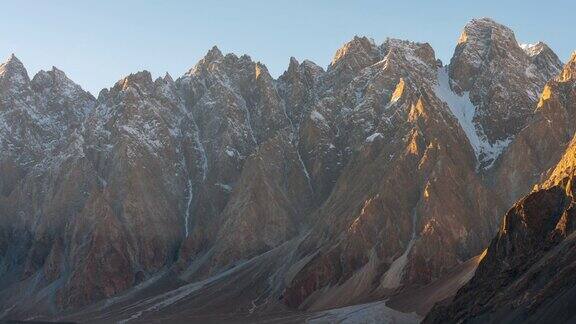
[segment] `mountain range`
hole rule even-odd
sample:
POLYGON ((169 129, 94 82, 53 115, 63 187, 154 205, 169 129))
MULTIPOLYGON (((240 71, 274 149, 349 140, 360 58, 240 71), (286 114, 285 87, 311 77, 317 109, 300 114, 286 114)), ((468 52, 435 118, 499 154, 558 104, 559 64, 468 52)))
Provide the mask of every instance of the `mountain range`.
POLYGON ((521 45, 511 29, 488 18, 472 19, 464 28, 448 65, 438 60, 430 44, 387 38, 381 45, 365 37, 355 37, 338 50, 327 69, 307 60, 290 59, 287 70, 275 80, 262 63, 213 48, 191 69, 175 81, 169 74, 154 80, 148 71, 133 73, 93 97, 55 67, 30 78, 22 62, 12 54, 0 69, 0 320, 33 320, 87 322, 377 322, 473 323, 564 322, 576 320, 572 301, 576 290, 575 204, 576 122, 576 51, 566 64, 544 43, 521 45))

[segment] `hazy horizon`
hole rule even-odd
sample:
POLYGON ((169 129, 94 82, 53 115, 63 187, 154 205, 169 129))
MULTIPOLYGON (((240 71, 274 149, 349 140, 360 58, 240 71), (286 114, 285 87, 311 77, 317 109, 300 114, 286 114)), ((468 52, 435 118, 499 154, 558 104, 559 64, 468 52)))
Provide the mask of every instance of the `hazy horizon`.
POLYGON ((136 1, 128 1, 118 4, 108 1, 96 3, 79 3, 68 1, 37 2, 25 1, 4 4, 4 12, 11 13, 0 21, 1 56, 3 62, 12 52, 23 62, 31 77, 40 70, 49 70, 53 65, 64 71, 70 78, 95 95, 103 88, 110 87, 125 75, 142 70, 149 70, 155 78, 169 72, 176 79, 197 63, 212 46, 216 45, 224 53, 247 54, 266 65, 273 76, 277 77, 287 68, 290 56, 294 56, 300 61, 308 59, 326 68, 336 50, 355 35, 369 37, 380 43, 389 37, 430 43, 441 60, 445 63, 449 61, 462 28, 472 18, 489 17, 511 28, 515 33, 519 43, 546 42, 564 62, 574 49, 569 43, 571 30, 562 25, 576 9, 576 4, 567 4, 557 9, 554 15, 542 15, 542 8, 517 1, 502 3, 491 0, 475 5, 448 1, 443 5, 428 3, 391 3, 363 0, 351 5, 337 5, 330 1, 270 3, 259 1, 239 4, 231 1, 219 1, 208 3, 191 3, 173 0, 169 4, 153 1, 142 4, 136 1))

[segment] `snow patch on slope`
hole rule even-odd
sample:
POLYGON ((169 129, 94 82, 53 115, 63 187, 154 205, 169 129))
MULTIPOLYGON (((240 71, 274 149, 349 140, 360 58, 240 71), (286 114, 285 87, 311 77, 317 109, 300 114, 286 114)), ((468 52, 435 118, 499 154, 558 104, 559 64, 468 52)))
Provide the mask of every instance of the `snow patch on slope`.
POLYGON ((460 96, 451 90, 448 73, 445 67, 438 69, 437 83, 434 88, 435 95, 447 104, 450 110, 459 123, 466 135, 475 153, 477 162, 486 169, 490 168, 498 157, 508 145, 511 141, 511 138, 490 144, 482 130, 477 127, 473 120, 476 113, 476 108, 469 98, 469 92, 465 92, 460 96))
POLYGON ((364 140, 368 143, 369 143, 373 142, 376 138, 383 138, 383 135, 381 133, 377 132, 369 136, 364 140))
POLYGON ((537 45, 537 43, 531 44, 532 43, 529 43, 525 44, 519 44, 520 47, 525 51, 526 51, 532 48, 537 45))

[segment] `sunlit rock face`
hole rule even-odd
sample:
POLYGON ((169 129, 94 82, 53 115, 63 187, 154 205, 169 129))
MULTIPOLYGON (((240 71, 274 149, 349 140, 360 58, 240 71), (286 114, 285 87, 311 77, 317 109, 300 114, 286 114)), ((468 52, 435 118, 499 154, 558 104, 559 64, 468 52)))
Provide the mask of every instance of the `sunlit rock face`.
POLYGON ((188 73, 174 80, 170 75, 155 79, 146 71, 130 74, 94 98, 56 69, 29 78, 21 62, 13 57, 0 66, 0 143, 3 153, 0 157, 0 314, 12 318, 54 318, 65 312, 73 320, 155 320, 218 312, 254 314, 295 310, 319 310, 375 300, 429 284, 486 249, 506 209, 541 179, 550 179, 549 188, 565 185, 565 174, 573 171, 565 150, 574 135, 573 61, 562 70, 556 55, 543 43, 521 47, 509 29, 485 18, 467 24, 449 66, 442 66, 430 44, 391 39, 378 44, 366 37, 356 37, 339 49, 326 70, 307 60, 291 58, 286 71, 275 80, 264 65, 245 55, 224 54, 214 46, 188 73))
POLYGON ((576 258, 573 240, 575 209, 572 177, 566 179, 562 185, 549 187, 535 191, 519 201, 505 216, 499 232, 488 248, 487 254, 480 264, 473 279, 460 290, 452 302, 444 306, 436 306, 424 322, 435 323, 454 323, 463 321, 498 322, 503 323, 523 321, 536 322, 544 321, 569 322, 574 316, 572 293, 574 289, 574 275, 572 264, 576 258))
POLYGON ((525 128, 518 135, 516 139, 502 157, 496 172, 496 182, 495 189, 499 191, 507 204, 511 205, 518 199, 529 192, 534 183, 541 181, 547 169, 553 168, 560 158, 576 132, 574 121, 576 117, 576 94, 574 76, 576 68, 576 56, 573 55, 571 59, 564 67, 557 76, 548 82, 543 89, 532 119, 525 128))
POLYGON ((534 186, 533 191, 516 203, 506 214, 495 237, 492 241, 472 280, 459 291, 453 301, 436 306, 424 322, 437 323, 471 321, 508 323, 521 321, 528 322, 570 322, 576 315, 573 308, 574 275, 573 263, 576 258, 574 236, 576 211, 575 207, 576 149, 573 120, 575 82, 573 78, 574 56, 557 77, 548 83, 538 106, 539 117, 519 135, 520 145, 536 139, 536 135, 545 134, 546 139, 537 142, 527 157, 535 157, 541 154, 541 161, 548 165, 541 175, 540 181, 534 186), (547 128, 538 120, 547 116, 552 129, 547 128))
POLYGON ((447 304, 435 307, 425 322, 438 323, 469 321, 508 322, 526 321, 535 322, 545 321, 568 322, 576 315, 573 308, 574 272, 572 266, 576 256, 575 242, 572 234, 576 228, 575 223, 576 213, 574 195, 576 144, 573 140, 562 158, 544 182, 537 186, 533 192, 516 203, 503 219, 500 230, 489 246, 485 257, 480 264, 473 279, 460 290, 453 301, 447 304))
POLYGON ((388 295, 409 287, 416 287, 430 282, 458 263, 478 253, 491 237, 496 225, 499 206, 476 174, 477 161, 472 147, 457 118, 453 116, 448 102, 443 101, 437 93, 440 85, 438 78, 441 70, 429 45, 396 40, 389 40, 380 46, 381 60, 361 70, 339 96, 348 97, 352 103, 340 111, 346 117, 340 129, 348 134, 346 142, 351 153, 349 159, 330 195, 314 216, 319 222, 300 246, 300 252, 307 262, 288 285, 283 296, 289 306, 309 309, 328 308, 388 295), (441 199, 450 194, 450 201, 441 199), (482 215, 472 219, 467 215, 482 215), (442 245, 442 250, 431 247, 442 245))
POLYGON ((473 20, 465 26, 448 69, 453 88, 458 92, 468 94, 472 102, 477 108, 473 120, 481 136, 490 144, 482 151, 483 159, 486 163, 492 163, 497 156, 494 156, 493 151, 511 142, 513 138, 526 124, 527 118, 531 115, 543 86, 548 80, 557 75, 561 67, 561 63, 545 44, 540 43, 524 50, 518 43, 513 32, 508 28, 487 18, 473 20))

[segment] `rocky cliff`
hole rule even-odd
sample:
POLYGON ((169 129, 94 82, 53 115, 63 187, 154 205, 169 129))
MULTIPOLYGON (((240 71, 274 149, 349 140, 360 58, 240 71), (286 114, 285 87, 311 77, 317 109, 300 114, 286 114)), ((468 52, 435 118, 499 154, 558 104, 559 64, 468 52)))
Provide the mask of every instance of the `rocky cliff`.
MULTIPOLYGON (((554 130, 561 136, 548 138, 546 144, 556 142, 556 148, 565 148, 559 158, 557 154, 542 155, 554 161, 554 166, 543 174, 543 180, 525 197, 520 200, 506 213, 496 237, 492 241, 473 278, 458 292, 453 301, 437 306, 425 320, 431 323, 487 322, 509 323, 572 322, 576 315, 573 309, 575 282, 573 265, 576 258, 574 236, 574 220, 575 214, 574 186, 576 159, 576 139, 573 135, 573 116, 575 80, 574 76, 576 56, 573 55, 558 77, 548 83, 542 94, 538 108, 539 113, 550 117, 545 126, 537 119, 525 131, 529 134, 554 130), (571 133, 573 138, 564 146, 566 138, 571 133), (548 129, 549 124, 555 126, 548 129), (559 115, 565 118, 553 117, 559 115)), ((535 145, 531 154, 550 152, 550 145, 535 145)))

